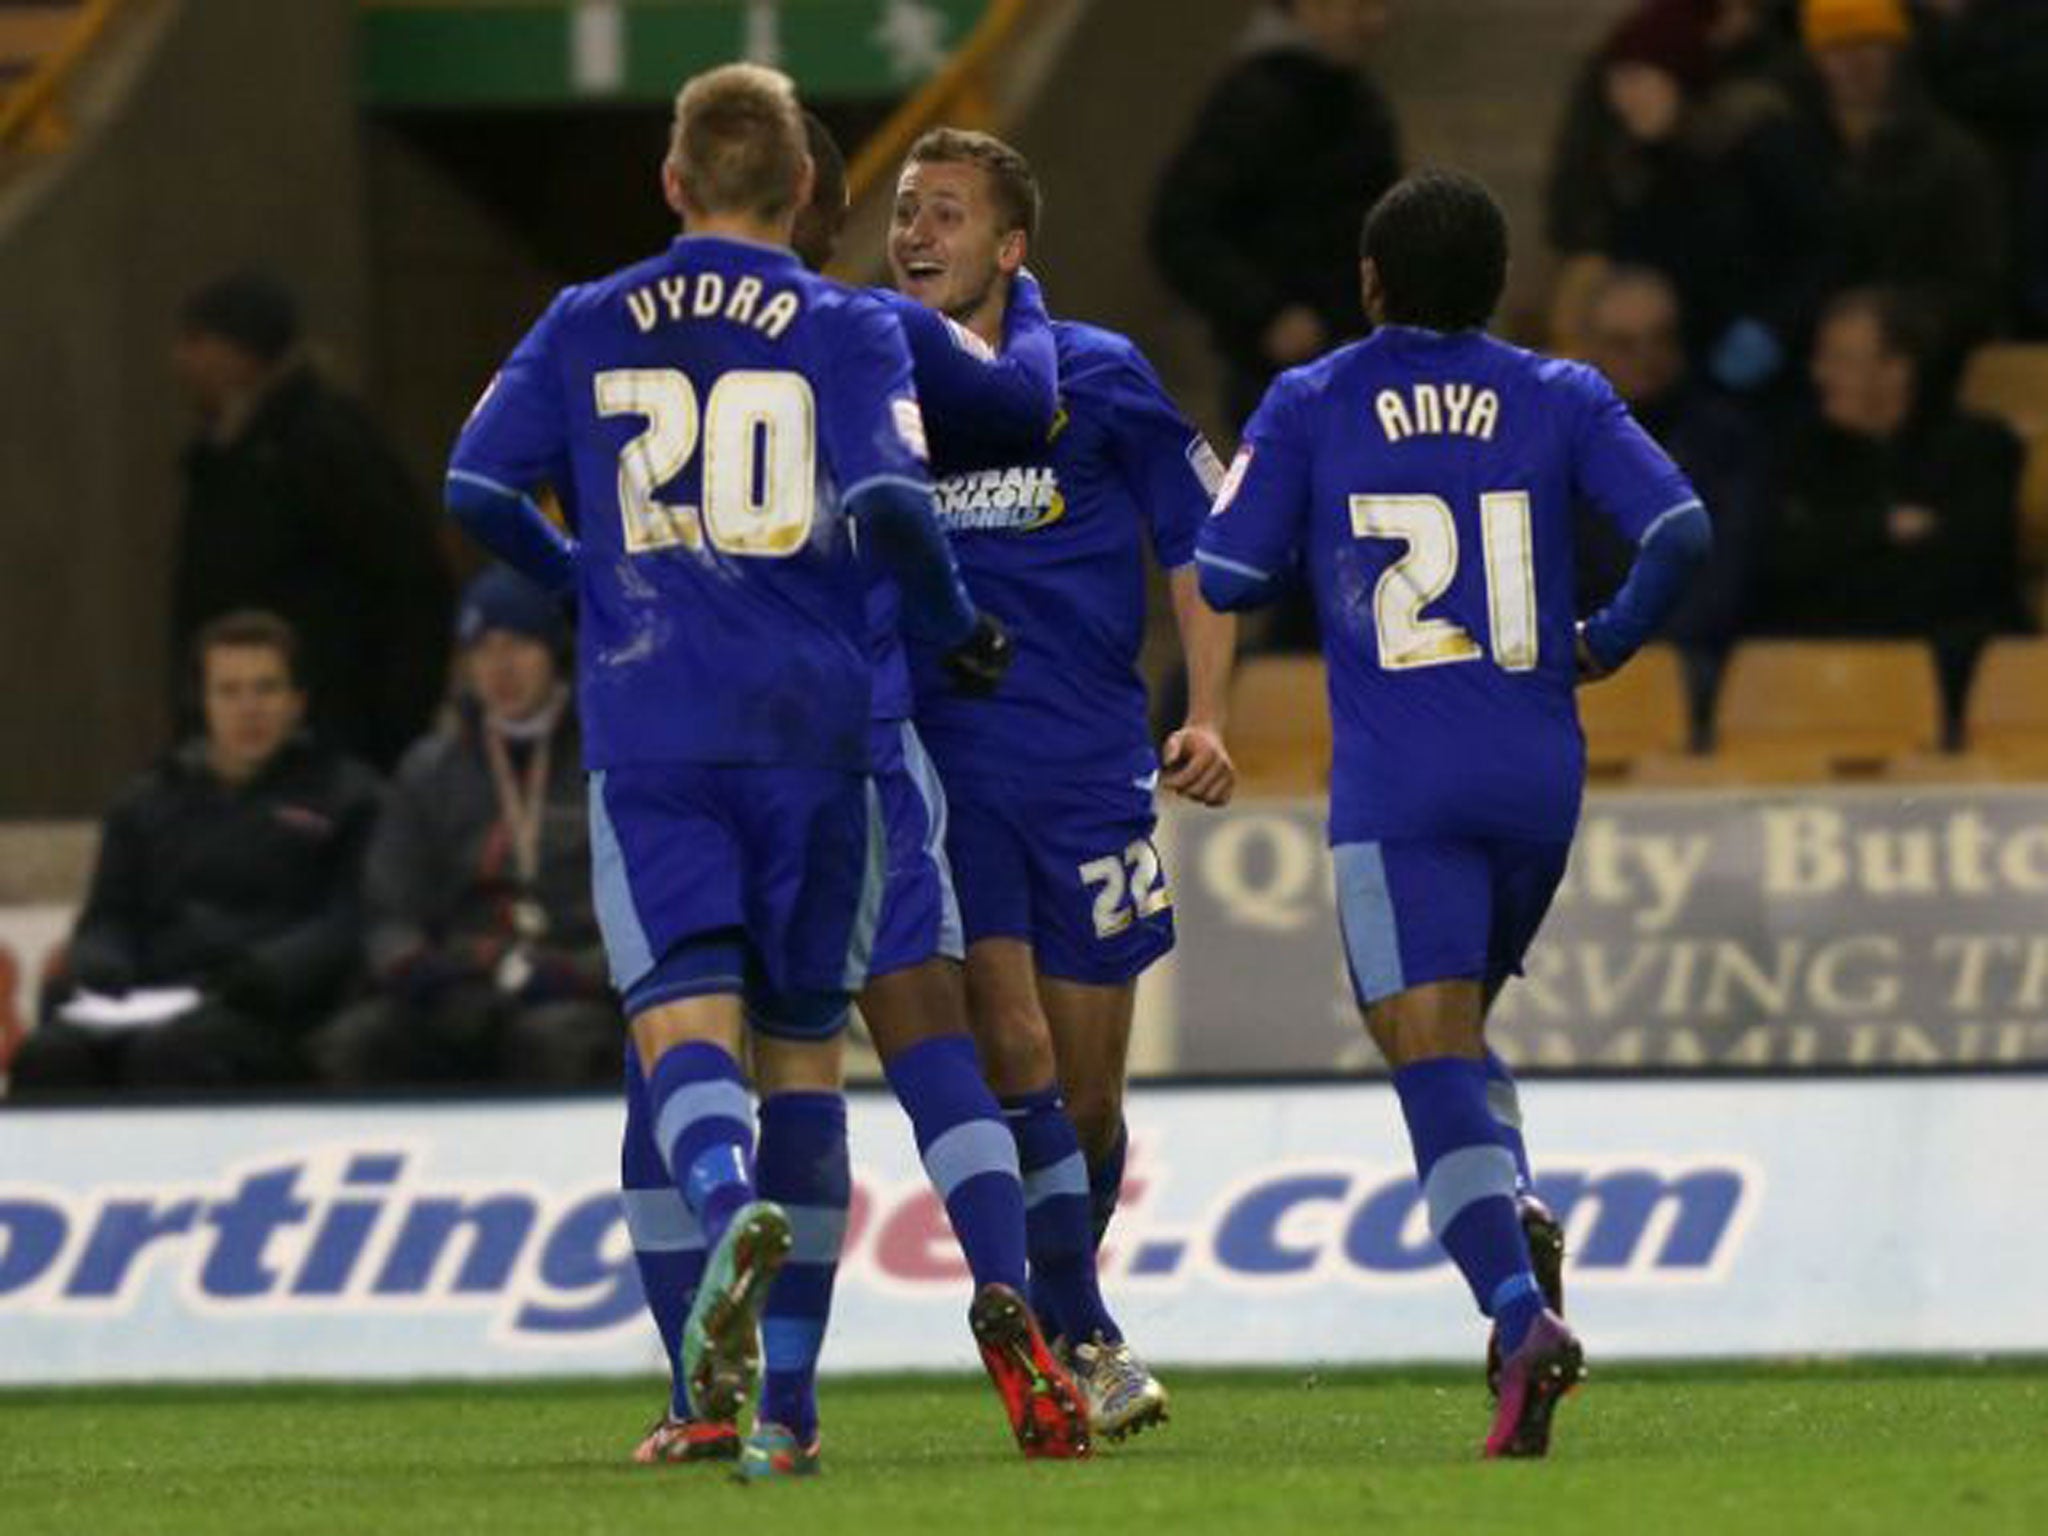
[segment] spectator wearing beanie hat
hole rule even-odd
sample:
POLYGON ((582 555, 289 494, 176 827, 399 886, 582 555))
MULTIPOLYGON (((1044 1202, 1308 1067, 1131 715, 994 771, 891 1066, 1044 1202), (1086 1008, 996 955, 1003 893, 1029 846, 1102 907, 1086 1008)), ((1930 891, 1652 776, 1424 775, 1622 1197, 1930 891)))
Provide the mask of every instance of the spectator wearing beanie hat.
POLYGON ((1964 349, 1992 332, 2004 296, 2005 234, 2000 185, 1988 153, 1932 104, 1908 52, 1913 30, 1902 0, 1801 0, 1801 37, 1822 86, 1826 167, 1841 225, 1836 256, 1828 274, 1830 291, 1875 284, 1902 294, 1934 317, 1942 337, 1934 378, 1947 378, 1964 349))
MULTIPOLYGON (((443 684, 437 664, 446 631, 447 583, 433 522, 387 442, 358 404, 332 387, 306 357, 298 304, 288 288, 268 273, 244 270, 207 283, 185 302, 172 352, 173 367, 194 405, 200 427, 183 456, 184 500, 172 578, 170 655, 182 658, 206 622, 226 612, 253 608, 275 612, 292 624, 300 637, 303 674, 314 703, 313 729, 327 743, 387 768, 430 719, 443 684)), ((174 696, 185 706, 182 674, 174 696)))
POLYGON ((459 606, 457 628, 463 689, 453 721, 407 753, 367 858, 367 957, 376 994, 342 1013, 314 1044, 315 1060, 334 1086, 499 1081, 562 1086, 607 1082, 616 1076, 624 1028, 612 1000, 592 901, 585 787, 570 689, 562 676, 569 631, 556 601, 507 568, 491 568, 470 583, 459 606))
POLYGON ((1663 272, 1677 290, 1687 321, 1686 348, 1697 371, 1732 391, 1758 390, 1780 375, 1819 300, 1825 221, 1817 163, 1790 95, 1774 77, 1748 5, 1738 0, 1648 0, 1617 24, 1582 76, 1563 126, 1547 197, 1551 238, 1568 262, 1567 292, 1589 293, 1613 263, 1663 272))

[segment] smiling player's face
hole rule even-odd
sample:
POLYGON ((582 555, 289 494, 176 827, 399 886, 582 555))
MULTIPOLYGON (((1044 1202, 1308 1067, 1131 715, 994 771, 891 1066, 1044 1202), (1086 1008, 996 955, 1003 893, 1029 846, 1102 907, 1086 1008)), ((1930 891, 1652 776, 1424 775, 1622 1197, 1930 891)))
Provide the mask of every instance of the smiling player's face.
POLYGON ((970 327, 992 307, 1000 315, 1004 279, 1022 264, 1023 238, 1020 231, 1005 229, 989 188, 987 171, 972 163, 911 163, 899 179, 889 242, 889 258, 898 290, 970 327))

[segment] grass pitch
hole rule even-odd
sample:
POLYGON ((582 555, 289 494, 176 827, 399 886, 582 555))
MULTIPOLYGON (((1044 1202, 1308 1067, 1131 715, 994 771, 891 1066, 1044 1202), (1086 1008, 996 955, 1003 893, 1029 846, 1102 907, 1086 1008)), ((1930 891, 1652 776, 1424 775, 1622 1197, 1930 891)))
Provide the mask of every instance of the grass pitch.
POLYGON ((1175 1395, 1174 1423, 1082 1464, 1025 1464, 1012 1451, 993 1397, 978 1378, 873 1379, 826 1383, 826 1475, 809 1482, 742 1488, 721 1467, 631 1467, 625 1458, 662 1396, 653 1383, 91 1390, 0 1393, 0 1532, 159 1532, 692 1532, 985 1536, 1110 1531, 1140 1536, 1193 1536, 1222 1531, 1571 1533, 1641 1532, 2048 1533, 2048 1361, 1794 1367, 1606 1368, 1562 1409, 1548 1464, 1482 1464, 1475 1458, 1487 1411, 1473 1372, 1166 1373, 1175 1395))

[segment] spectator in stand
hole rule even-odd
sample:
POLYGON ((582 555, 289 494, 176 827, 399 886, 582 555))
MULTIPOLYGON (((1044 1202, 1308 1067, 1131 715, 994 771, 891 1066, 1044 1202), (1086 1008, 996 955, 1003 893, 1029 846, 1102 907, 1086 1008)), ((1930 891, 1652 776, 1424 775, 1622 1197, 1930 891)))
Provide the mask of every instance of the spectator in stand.
MULTIPOLYGON (((1591 295, 1586 328, 1588 361, 1601 370, 1640 423, 1684 471, 1705 504, 1716 528, 1712 553, 1660 636, 1679 647, 1686 663, 1697 726, 1706 720, 1723 657, 1739 633, 1752 584, 1758 537, 1772 506, 1768 448, 1744 411, 1689 376, 1685 362, 1679 299, 1668 278, 1648 268, 1616 268, 1591 295)), ((1587 513, 1577 523, 1581 615, 1603 607, 1625 578, 1637 551, 1615 533, 1607 519, 1587 513)))
POLYGON ((17 1096, 113 1089, 227 1089, 286 1084, 304 1078, 301 1038, 336 1005, 360 947, 357 889, 377 804, 378 782, 367 768, 315 745, 300 730, 306 707, 292 628, 273 614, 237 611, 212 621, 199 633, 193 658, 205 727, 123 794, 107 818, 86 904, 70 942, 65 976, 45 991, 55 1006, 22 1046, 11 1071, 17 1096))
POLYGON ((2039 0, 1923 0, 1919 31, 1922 58, 1935 99, 1992 147, 2005 181, 2017 281, 2010 295, 2020 330, 2031 336, 2048 335, 2048 19, 2039 0))
MULTIPOLYGON (((1787 68, 1751 0, 1647 0, 1617 26, 1583 74, 1567 112, 1548 187, 1550 240, 1567 259, 1566 291, 1578 297, 1595 286, 1606 263, 1646 266, 1664 273, 1676 287, 1688 326, 1687 351, 1699 371, 1727 390, 1753 392, 1779 380, 1802 342, 1820 299, 1826 262, 1826 193, 1808 127, 1784 78, 1787 68)), ((1560 341, 1568 351, 1585 350, 1573 314, 1560 341)))
POLYGON ((323 380, 302 347, 297 306, 290 292, 268 275, 248 271, 211 282, 188 300, 172 359, 197 408, 202 426, 184 456, 185 500, 173 579, 173 654, 183 656, 200 628, 221 612, 248 607, 275 611, 298 630, 316 731, 333 745, 387 768, 428 723, 441 696, 447 620, 446 578, 436 531, 394 453, 360 406, 323 380))
POLYGON ((593 905, 586 791, 577 724, 561 665, 568 635, 554 600, 508 569, 494 567, 474 580, 463 596, 457 625, 465 687, 455 720, 406 754, 370 851, 366 880, 368 958, 376 993, 337 1017, 313 1045, 324 1079, 337 1086, 464 1081, 563 1085, 611 1083, 617 1076, 625 1027, 613 1001, 593 905))
POLYGON ((1821 80, 1826 121, 1823 150, 1840 228, 1829 288, 1872 285, 1901 290, 1939 326, 1938 367, 1951 373, 1966 348, 1990 334, 2000 315, 2004 293, 2005 235, 2000 187, 1988 152, 1932 104, 1907 51, 1912 36, 1903 0, 1802 0, 1801 21, 1805 45, 1821 80))
POLYGON ((1766 535, 1759 632, 1824 637, 1925 637, 1935 644, 1951 714, 1959 712, 1974 655, 1991 633, 2026 627, 2016 561, 2022 447, 2003 422, 1960 412, 1934 381, 1929 362, 1937 349, 1934 321, 1907 296, 1885 290, 1854 290, 1835 299, 1818 330, 1812 369, 1819 411, 1789 453, 1784 499, 1766 535))
POLYGON ((1243 425, 1275 375, 1359 334, 1358 232, 1366 211, 1400 175, 1397 127, 1385 97, 1360 66, 1390 17, 1390 0, 1279 0, 1256 11, 1235 64, 1215 86, 1160 184, 1151 223, 1152 254, 1172 289, 1207 320, 1226 371, 1224 409, 1232 429, 1243 425))

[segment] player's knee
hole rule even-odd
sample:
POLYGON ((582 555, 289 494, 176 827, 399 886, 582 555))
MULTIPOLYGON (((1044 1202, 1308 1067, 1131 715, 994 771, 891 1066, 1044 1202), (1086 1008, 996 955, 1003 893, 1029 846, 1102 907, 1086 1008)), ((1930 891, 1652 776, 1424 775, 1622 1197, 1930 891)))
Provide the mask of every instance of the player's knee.
POLYGON ((1445 1056, 1478 1057, 1483 1054, 1484 997, 1479 982, 1458 980, 1424 984, 1372 1003, 1366 1010, 1367 1028, 1390 1066, 1398 1069, 1413 1062, 1445 1056))
POLYGON ((1069 1115, 1084 1153, 1092 1163, 1107 1157, 1114 1148, 1122 1122, 1121 1094, 1111 1085, 1092 1085, 1067 1089, 1065 1096, 1069 1115))
POLYGON ((788 1092, 836 1092, 843 1085, 843 1036, 836 1034, 826 1039, 810 1040, 781 1039, 758 1033, 753 1038, 753 1060, 756 1085, 763 1096, 788 1092))
POLYGON ((1042 1016, 1033 1008, 994 1009, 976 1015, 974 1030, 989 1082, 998 1094, 1019 1094, 1042 1088, 1054 1079, 1056 1064, 1050 1037, 1042 1016))

